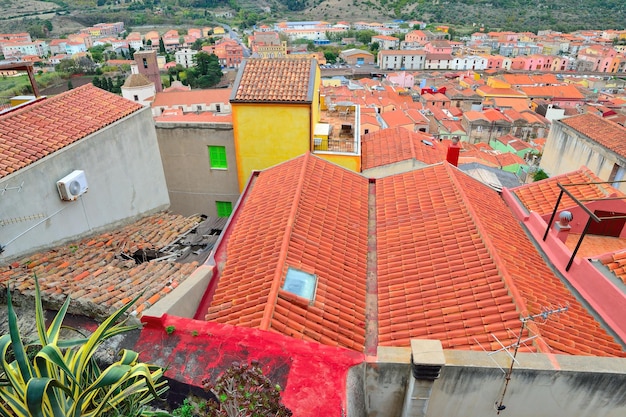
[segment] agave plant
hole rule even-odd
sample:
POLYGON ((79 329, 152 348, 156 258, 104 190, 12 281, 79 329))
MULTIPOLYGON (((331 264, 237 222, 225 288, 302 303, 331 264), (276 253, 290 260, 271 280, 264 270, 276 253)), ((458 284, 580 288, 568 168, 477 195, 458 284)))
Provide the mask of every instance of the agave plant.
POLYGON ((127 325, 123 315, 137 299, 131 301, 105 320, 90 337, 62 341, 59 334, 70 302, 69 296, 46 330, 39 284, 35 275, 36 326, 39 340, 27 349, 19 332, 16 315, 12 305, 10 292, 7 288, 8 320, 9 334, 0 337, 0 416, 49 417, 92 417, 124 415, 133 416, 144 414, 146 403, 159 398, 168 388, 166 380, 162 379, 163 369, 157 366, 138 362, 138 352, 122 349, 119 360, 104 369, 100 369, 94 357, 95 350, 105 340, 138 327, 134 325, 127 325), (33 348, 36 352, 32 358, 33 348))

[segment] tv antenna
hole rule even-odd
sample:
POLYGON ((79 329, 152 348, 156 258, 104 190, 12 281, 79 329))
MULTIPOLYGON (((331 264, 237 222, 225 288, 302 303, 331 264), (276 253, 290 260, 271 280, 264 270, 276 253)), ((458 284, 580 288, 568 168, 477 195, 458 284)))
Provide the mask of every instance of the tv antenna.
POLYGON ((505 385, 499 401, 495 402, 495 408, 497 411, 497 415, 507 407, 503 404, 504 399, 515 363, 517 363, 516 356, 520 345, 537 337, 536 335, 526 339, 522 340, 523 333, 526 327, 526 323, 530 321, 536 321, 540 319, 545 323, 549 316, 566 312, 570 307, 566 306, 553 309, 545 309, 540 313, 519 318, 522 323, 515 343, 505 346, 493 335, 492 335, 502 347, 502 348, 493 353, 504 351, 511 357, 511 362, 509 367, 505 374, 505 385), (513 348, 513 354, 508 350, 513 348))

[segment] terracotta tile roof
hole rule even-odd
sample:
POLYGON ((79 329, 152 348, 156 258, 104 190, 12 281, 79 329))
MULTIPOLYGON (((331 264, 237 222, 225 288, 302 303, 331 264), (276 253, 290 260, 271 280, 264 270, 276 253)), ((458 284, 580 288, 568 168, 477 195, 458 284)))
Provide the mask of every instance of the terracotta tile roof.
POLYGON ((38 100, 34 103, 0 115, 0 155, 0 178, 25 167, 40 159, 61 149, 143 108, 141 105, 88 84, 50 98, 38 100))
POLYGON ((589 113, 570 117, 560 120, 560 122, 587 136, 592 140, 623 157, 626 157, 626 142, 624 139, 626 136, 626 128, 613 122, 589 113))
POLYGON ((231 102, 273 102, 296 103, 310 103, 313 99, 313 86, 315 79, 315 69, 317 65, 311 59, 262 59, 246 59, 242 64, 233 88, 233 93, 231 97, 231 102))
POLYGON ((618 252, 608 254, 599 258, 600 262, 613 274, 626 285, 626 252, 623 247, 626 247, 626 243, 624 239, 620 239, 620 243, 623 245, 618 252))
POLYGON ((385 129, 362 136, 362 169, 364 170, 412 159, 427 164, 433 164, 445 160, 447 152, 447 148, 440 144, 429 135, 419 132, 412 132, 401 127, 385 129))
MULTIPOLYGON (((568 184, 583 184, 591 182, 603 182, 590 169, 583 167, 579 170, 575 171, 528 184, 522 186, 511 190, 529 211, 533 211, 541 215, 552 213, 555 204, 561 191, 557 184, 567 185, 568 184)), ((625 195, 607 184, 591 184, 587 185, 566 188, 578 199, 600 198, 607 197, 614 193, 619 196, 625 195)), ((573 207, 577 204, 570 198, 565 193, 558 207, 564 209, 567 207, 573 207)))
POLYGON ((402 110, 395 110, 393 111, 388 111, 381 113, 381 117, 390 128, 398 126, 407 126, 413 127, 413 120, 406 115, 402 110))
POLYGON ((155 122, 164 123, 221 123, 232 124, 232 113, 224 114, 214 114, 211 112, 203 112, 199 114, 193 113, 184 113, 179 109, 169 109, 164 111, 162 115, 154 117, 155 122))
POLYGON ((480 349, 477 342, 484 346, 500 348, 490 334, 496 335, 505 345, 516 341, 520 315, 539 314, 545 306, 569 305, 568 313, 554 317, 540 325, 533 323, 532 333, 539 336, 537 346, 540 351, 579 355, 626 356, 620 345, 615 342, 550 269, 504 203, 494 192, 446 163, 378 180, 376 185, 379 339, 379 345, 394 346, 408 346, 411 338, 433 338, 441 340, 444 348, 465 349, 480 349))
POLYGON ((460 121, 450 120, 442 120, 441 123, 450 133, 458 133, 465 134, 466 132, 461 122, 460 121))
POLYGON ((125 81, 123 85, 123 87, 131 88, 136 87, 140 87, 147 86, 154 83, 148 79, 145 75, 139 73, 137 74, 131 74, 125 81))
POLYGON ((488 122, 488 120, 484 113, 481 111, 465 111, 464 116, 467 120, 471 122, 474 121, 483 121, 488 122))
POLYGON ((243 203, 243 210, 227 243, 227 260, 206 319, 224 323, 271 330, 300 339, 363 351, 365 337, 365 284, 368 237, 368 179, 308 154, 261 172, 243 203), (317 290, 313 304, 282 289, 288 266, 317 275, 317 290))
POLYGON ((522 165, 526 164, 525 160, 517 155, 513 153, 506 152, 498 155, 496 155, 498 162, 501 167, 505 167, 518 164, 518 165, 522 165))
POLYGON ((524 92, 528 97, 542 97, 560 99, 572 99, 581 100, 585 98, 583 94, 573 85, 561 85, 557 86, 520 87, 520 90, 524 92))
POLYGON ((378 325, 378 345, 406 347, 412 338, 437 338, 448 349, 500 349, 493 335, 505 344, 515 343, 521 316, 540 314, 546 306, 569 305, 567 313, 552 317, 545 323, 529 323, 526 334, 537 335, 532 348, 544 352, 578 355, 626 356, 623 350, 554 274, 497 193, 446 163, 383 178, 369 185, 364 177, 308 154, 259 173, 245 197, 241 209, 234 219, 234 229, 228 241, 225 267, 206 318, 223 323, 271 330, 298 338, 360 350, 365 348, 365 329, 367 312, 378 325), (289 265, 318 275, 318 292, 313 304, 280 289, 289 265), (368 288, 368 294, 377 293, 377 316, 365 303, 368 266, 374 258, 378 291, 368 288), (377 239, 375 247, 368 247, 370 237, 377 239), (368 216, 369 211, 375 212, 375 223, 368 216))
POLYGON ((492 99, 495 106, 499 108, 510 108, 515 110, 519 112, 526 110, 528 110, 529 106, 529 100, 525 97, 516 98, 500 97, 493 97, 492 99))
POLYGON ((136 263, 132 256, 139 249, 161 249, 171 243, 180 235, 196 227, 200 220, 200 216, 188 217, 165 213, 160 213, 142 219, 134 223, 109 232, 72 242, 19 259, 0 270, 0 291, 5 292, 7 284, 25 296, 34 296, 34 273, 38 277, 45 301, 59 308, 66 296, 72 297, 71 310, 85 316, 100 318, 107 316, 140 293, 145 291, 134 307, 134 314, 140 316, 143 310, 155 303, 183 281, 197 268, 198 263, 154 262, 136 263))
POLYGON ((484 85, 485 86, 478 87, 477 91, 482 92, 484 96, 512 97, 516 97, 525 98, 527 97, 525 93, 511 88, 495 88, 484 85))
POLYGON ((200 90, 176 90, 160 92, 157 93, 154 100, 151 104, 152 107, 172 107, 178 105, 183 105, 190 106, 198 104, 213 103, 228 103, 233 89, 202 89, 200 90))

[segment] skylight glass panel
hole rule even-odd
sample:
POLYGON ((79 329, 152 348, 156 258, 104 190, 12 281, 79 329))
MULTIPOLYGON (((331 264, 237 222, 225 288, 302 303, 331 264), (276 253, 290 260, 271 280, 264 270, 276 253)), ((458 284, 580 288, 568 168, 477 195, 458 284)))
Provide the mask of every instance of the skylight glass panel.
POLYGON ((313 301, 315 294, 317 280, 316 276, 294 268, 290 267, 289 266, 283 287, 283 290, 304 298, 308 299, 309 301, 313 301))

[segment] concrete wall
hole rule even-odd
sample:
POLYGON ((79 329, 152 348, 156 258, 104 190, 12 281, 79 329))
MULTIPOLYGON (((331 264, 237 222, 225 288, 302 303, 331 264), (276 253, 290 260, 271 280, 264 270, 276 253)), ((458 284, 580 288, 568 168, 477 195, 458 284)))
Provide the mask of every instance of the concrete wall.
POLYGON ((371 417, 399 417, 402 411, 406 389, 411 375, 411 348, 391 348, 379 347, 376 362, 367 362, 365 373, 365 394, 366 416, 371 417))
MULTIPOLYGON (((502 395, 505 381, 504 373, 490 360, 485 352, 444 351, 446 362, 440 379, 435 381, 427 415, 441 417, 462 415, 467 417, 496 415, 495 404, 501 401, 507 408, 500 413, 508 417, 528 416, 541 417, 569 416, 574 417, 622 416, 626 414, 626 358, 602 358, 558 355, 552 356, 540 354, 523 353, 516 355, 520 365, 515 366, 504 399, 502 395)), ((504 367, 511 362, 506 355, 500 351, 497 361, 504 367)))
POLYGON ((392 175, 411 171, 417 169, 426 167, 427 165, 415 159, 409 159, 407 160, 401 161, 386 165, 363 170, 362 174, 368 178, 383 178, 392 175))
POLYGON ((4 252, 0 254, 0 261, 38 250, 63 241, 110 227, 168 207, 169 201, 154 126, 149 108, 145 108, 127 117, 0 180, 0 188, 7 188, 0 197, 1 217, 3 224, 1 228, 0 245, 6 246, 4 252), (55 183, 74 170, 84 170, 89 187, 88 192, 74 201, 61 201, 55 183))
MULTIPOLYGON (((519 353, 504 398, 505 373, 499 368, 508 369, 510 358, 503 351, 493 355, 480 351, 462 351, 444 350, 445 364, 438 379, 434 381, 425 414, 414 412, 408 416, 424 415, 428 417, 475 417, 496 416, 495 406, 501 402, 507 408, 499 413, 508 417, 566 417, 614 417, 626 415, 626 359, 519 353)), ((401 415, 403 402, 424 399, 405 397, 408 379, 412 378, 410 361, 411 353, 407 348, 405 361, 384 359, 379 356, 377 363, 367 363, 365 386, 365 397, 368 417, 395 417, 401 415)))
POLYGON ((212 123, 176 123, 156 122, 156 128, 157 136, 171 204, 170 211, 188 216, 197 213, 205 214, 211 217, 217 217, 216 201, 230 201, 234 207, 239 195, 239 189, 237 171, 237 165, 232 124, 212 123), (228 164, 228 169, 211 169, 209 158, 208 146, 225 146, 228 164))
MULTIPOLYGON (((574 130, 557 121, 553 125, 544 149, 540 167, 551 176, 558 175, 577 170, 582 166, 586 166, 604 181, 608 181, 615 163, 626 168, 626 160, 621 159, 618 155, 595 142, 581 135, 574 130)), ((626 193, 626 183, 620 183, 618 189, 626 193)))

